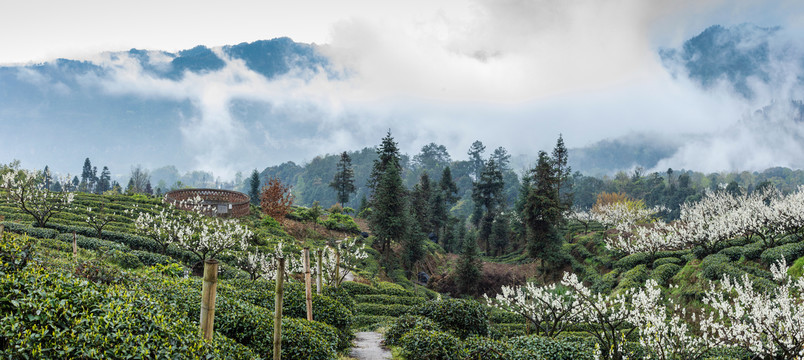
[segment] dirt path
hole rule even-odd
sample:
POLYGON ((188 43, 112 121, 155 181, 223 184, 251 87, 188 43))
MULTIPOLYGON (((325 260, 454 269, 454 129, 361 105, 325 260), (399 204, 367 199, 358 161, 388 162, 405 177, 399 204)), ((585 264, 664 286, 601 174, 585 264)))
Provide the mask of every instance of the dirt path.
POLYGON ((351 351, 350 356, 359 360, 373 360, 392 359, 392 355, 390 351, 382 347, 381 344, 383 337, 380 333, 374 332, 358 332, 351 351))

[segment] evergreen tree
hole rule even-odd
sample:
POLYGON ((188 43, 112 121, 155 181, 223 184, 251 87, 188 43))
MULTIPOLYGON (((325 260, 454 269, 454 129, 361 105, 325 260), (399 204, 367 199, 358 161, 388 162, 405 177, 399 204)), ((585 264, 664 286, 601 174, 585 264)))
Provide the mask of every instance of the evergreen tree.
POLYGON ((369 220, 370 226, 380 245, 380 250, 383 255, 383 261, 387 263, 391 241, 403 242, 408 235, 409 226, 407 204, 408 200, 401 176, 401 168, 399 164, 399 151, 389 131, 383 139, 380 147, 377 151, 379 157, 375 160, 369 184, 372 190, 371 206, 372 210, 369 220))
POLYGON ((357 214, 360 214, 366 209, 370 206, 367 198, 365 194, 361 197, 361 198, 358 210, 357 209, 357 214))
POLYGON ((482 261, 478 258, 476 241, 473 236, 468 236, 464 242, 462 254, 459 260, 456 270, 456 283, 459 294, 468 295, 476 295, 478 288, 478 284, 482 270, 482 261))
POLYGON ((490 158, 494 160, 502 173, 503 172, 510 170, 510 160, 511 156, 504 147, 499 147, 495 149, 490 158))
POLYGON ((80 183, 78 176, 74 176, 72 182, 71 191, 75 191, 78 190, 80 183))
POLYGON ((57 192, 62 192, 63 190, 61 183, 59 181, 55 181, 52 186, 51 189, 52 191, 57 192))
POLYGON ((490 238, 493 254, 496 256, 502 255, 509 243, 510 235, 510 217, 508 212, 502 212, 495 217, 490 231, 491 233, 490 238))
POLYGON ((144 193, 149 195, 153 195, 153 191, 150 180, 146 183, 146 185, 144 191, 144 193))
POLYGON ((546 272, 546 264, 555 261, 554 255, 559 254, 561 239, 557 232, 556 227, 561 218, 562 205, 560 204, 558 196, 556 172, 551 160, 544 151, 540 151, 536 168, 531 170, 530 186, 527 190, 522 216, 526 226, 529 248, 529 253, 531 257, 542 259, 542 270, 546 272))
POLYGON ((556 188, 562 208, 562 212, 569 210, 572 206, 573 202, 571 169, 568 163, 568 151, 563 142, 563 138, 560 134, 552 154, 552 160, 556 175, 556 188))
POLYGON ((421 174, 419 183, 415 185, 411 195, 411 202, 414 218, 421 232, 427 234, 433 231, 432 218, 433 217, 431 204, 432 192, 428 174, 425 172, 421 174))
POLYGON ((48 166, 46 165, 43 171, 43 176, 44 188, 48 190, 51 190, 52 182, 52 175, 50 171, 48 166))
POLYGON ((99 178, 97 175, 97 167, 93 165, 91 173, 91 176, 88 182, 88 192, 93 193, 98 193, 97 189, 98 187, 99 178))
POLYGON ((102 194, 107 191, 111 189, 112 185, 111 184, 111 176, 110 171, 106 165, 102 169, 101 174, 98 181, 98 193, 102 194))
POLYGON ((441 190, 443 194, 443 199, 447 208, 451 208, 459 199, 458 194, 458 188, 452 176, 451 171, 449 166, 444 168, 440 181, 439 185, 441 190))
POLYGON ((502 173, 494 160, 490 159, 486 165, 478 181, 474 183, 472 198, 475 204, 474 216, 481 216, 473 220, 479 229, 479 239, 486 244, 485 252, 488 254, 490 250, 489 237, 491 234, 491 229, 494 219, 504 202, 503 194, 504 184, 502 173))
POLYGON ((469 156, 469 160, 474 178, 475 182, 479 179, 485 165, 484 161, 482 156, 485 150, 485 147, 482 142, 478 140, 473 143, 467 153, 469 156))
POLYGON ((250 177, 249 184, 249 193, 251 204, 255 205, 259 205, 260 197, 260 177, 257 169, 254 169, 250 177))
POLYGON ((337 165, 337 169, 332 182, 328 185, 336 191, 337 195, 337 201, 344 206, 349 202, 350 194, 354 193, 356 190, 354 183, 354 171, 351 165, 351 158, 345 150, 341 155, 337 165))
POLYGON ((88 190, 89 183, 93 177, 92 172, 92 166, 89 158, 86 158, 83 166, 81 178, 78 189, 80 191, 87 192, 88 190))

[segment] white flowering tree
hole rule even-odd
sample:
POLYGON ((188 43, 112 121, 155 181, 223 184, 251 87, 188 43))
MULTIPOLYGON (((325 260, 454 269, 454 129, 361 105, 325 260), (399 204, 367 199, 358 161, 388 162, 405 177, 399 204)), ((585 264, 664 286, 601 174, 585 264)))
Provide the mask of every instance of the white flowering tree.
POLYGON ((13 170, 3 174, 0 180, 0 187, 5 189, 4 195, 7 201, 14 204, 24 212, 30 215, 34 218, 36 226, 43 227, 51 217, 59 212, 69 208, 74 198, 74 193, 57 192, 53 192, 45 188, 43 184, 41 172, 32 172, 25 170, 13 170))
POLYGON ((325 281, 332 286, 339 286, 351 271, 354 268, 358 265, 360 261, 368 257, 364 245, 357 242, 358 238, 356 237, 351 239, 347 238, 335 244, 338 248, 328 246, 323 249, 322 260, 322 274, 325 281))
POLYGON ((97 208, 87 207, 87 215, 84 219, 85 222, 97 231, 98 238, 102 238, 102 231, 105 226, 109 223, 113 221, 116 214, 112 213, 106 212, 106 206, 105 202, 101 202, 97 208))
POLYGON ((740 279, 735 279, 725 276, 718 287, 714 285, 705 293, 703 302, 712 309, 710 316, 701 319, 702 326, 713 328, 716 334, 716 340, 729 344, 746 348, 763 359, 801 359, 804 355, 804 306, 802 306, 804 291, 804 276, 794 280, 787 273, 787 265, 783 260, 771 266, 771 273, 778 286, 773 291, 756 291, 750 278, 746 274, 740 279))
POLYGON ((135 227, 140 234, 154 240, 160 247, 161 253, 165 254, 170 244, 177 244, 183 239, 187 239, 193 235, 193 228, 188 226, 192 220, 192 215, 185 214, 186 221, 182 219, 181 214, 169 207, 168 209, 162 209, 159 213, 153 214, 146 212, 139 212, 137 217, 134 222, 135 227))
POLYGON ((231 250, 245 250, 248 245, 248 239, 254 234, 245 226, 240 224, 235 220, 227 220, 196 215, 192 217, 192 220, 184 225, 188 227, 189 231, 192 235, 177 238, 176 245, 194 254, 202 262, 208 259, 213 259, 223 252, 231 250))
MULTIPOLYGON (((671 360, 669 359, 688 360, 700 359, 710 348, 722 345, 722 341, 714 335, 714 328, 708 323, 701 323, 696 332, 685 320, 688 316, 685 308, 673 303, 664 304, 668 301, 662 296, 661 288, 655 280, 649 279, 644 287, 639 289, 631 298, 632 309, 629 313, 628 322, 639 329, 639 340, 641 345, 649 350, 645 357, 649 359, 671 360)), ((696 313, 689 313, 692 322, 696 324, 696 313)))
POLYGON ((484 298, 489 306, 519 314, 534 326, 536 334, 549 337, 556 337, 577 319, 580 308, 574 292, 553 284, 544 286, 538 286, 533 283, 528 283, 522 286, 503 286, 500 293, 491 298, 484 294, 484 298))
POLYGON ((290 280, 289 274, 303 272, 303 264, 299 253, 290 253, 283 250, 284 244, 281 241, 272 248, 266 251, 262 251, 256 248, 251 250, 242 252, 239 259, 239 267, 250 275, 251 280, 255 280, 260 278, 271 279, 276 278, 276 272, 278 268, 277 258, 285 258, 285 278, 290 280))
POLYGON ((583 210, 578 208, 574 208, 567 213, 567 218, 571 221, 575 221, 579 223, 584 226, 584 233, 588 233, 589 226, 596 221, 596 215, 591 211, 583 210))
POLYGON ((658 206, 651 208, 646 207, 641 200, 625 200, 595 207, 592 211, 595 220, 604 225, 616 228, 619 232, 628 231, 635 226, 639 224, 650 223, 656 214, 666 209, 662 206, 658 206))
POLYGON ((681 237, 679 233, 679 226, 676 224, 669 224, 659 221, 646 225, 633 227, 629 232, 621 232, 615 237, 605 239, 606 246, 610 249, 615 249, 629 254, 640 253, 648 253, 654 256, 658 251, 679 250, 685 248, 686 244, 681 237))

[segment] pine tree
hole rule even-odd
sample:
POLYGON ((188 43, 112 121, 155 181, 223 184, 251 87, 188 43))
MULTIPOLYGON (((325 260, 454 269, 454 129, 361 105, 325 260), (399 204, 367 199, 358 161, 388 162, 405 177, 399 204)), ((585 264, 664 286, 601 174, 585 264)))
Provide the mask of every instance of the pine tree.
POLYGON ((494 160, 490 159, 486 165, 478 181, 474 182, 472 197, 475 204, 474 216, 473 220, 479 229, 479 239, 486 244, 485 252, 488 254, 490 250, 489 237, 491 234, 491 228, 495 217, 504 203, 503 195, 504 183, 502 173, 494 160))
POLYGON ((337 166, 337 170, 334 176, 333 181, 329 184, 337 193, 336 197, 338 202, 345 206, 349 202, 350 194, 354 193, 356 190, 354 183, 354 171, 351 165, 351 158, 345 150, 341 155, 337 166))
POLYGON ((101 174, 99 178, 98 185, 98 193, 102 194, 112 188, 111 181, 111 176, 110 171, 106 165, 102 169, 101 174))
POLYGON ((51 190, 52 182, 52 175, 50 171, 48 166, 46 165, 43 171, 43 174, 44 188, 48 190, 51 190))
POLYGON ((556 188, 562 208, 562 212, 569 210, 572 206, 573 201, 571 169, 568 163, 568 151, 564 144, 563 138, 560 134, 552 154, 552 160, 556 175, 556 188))
POLYGON ((459 199, 458 194, 458 188, 452 176, 451 171, 449 165, 443 170, 439 185, 442 192, 443 192, 445 204, 447 208, 451 208, 459 199))
POLYGON ((473 175, 476 182, 479 179, 483 170, 485 163, 482 157, 485 150, 485 147, 482 142, 478 140, 473 143, 467 153, 469 156, 469 161, 471 165, 473 175))
POLYGON ((79 191, 87 192, 89 184, 92 178, 92 166, 89 158, 86 158, 83 167, 82 172, 81 179, 78 186, 79 191))
POLYGON ((478 283, 482 270, 482 261, 478 258, 476 241, 473 236, 469 236, 464 240, 463 250, 456 269, 456 283, 459 294, 474 295, 477 293, 478 283))
POLYGON ((249 194, 252 205, 260 205, 260 177, 257 169, 254 169, 250 177, 249 183, 250 189, 249 194))
POLYGON ((433 217, 431 204, 432 192, 428 174, 425 172, 421 174, 419 183, 415 185, 411 195, 411 204, 415 221, 422 232, 427 234, 433 231, 432 218, 433 217))
POLYGON ((379 242, 384 263, 388 261, 390 242, 403 242, 408 235, 408 225, 407 195, 401 177, 401 168, 399 164, 400 157, 398 148, 389 131, 383 139, 380 147, 377 151, 379 156, 374 163, 369 184, 372 190, 371 206, 372 210, 369 220, 370 227, 379 242))
POLYGON ((529 253, 531 257, 542 259, 542 270, 545 271, 547 264, 555 261, 554 255, 559 254, 561 239, 558 235, 556 227, 561 218, 562 205, 560 203, 558 196, 556 171, 552 161, 544 151, 540 151, 536 168, 531 170, 532 176, 523 207, 522 217, 526 226, 529 245, 529 253))

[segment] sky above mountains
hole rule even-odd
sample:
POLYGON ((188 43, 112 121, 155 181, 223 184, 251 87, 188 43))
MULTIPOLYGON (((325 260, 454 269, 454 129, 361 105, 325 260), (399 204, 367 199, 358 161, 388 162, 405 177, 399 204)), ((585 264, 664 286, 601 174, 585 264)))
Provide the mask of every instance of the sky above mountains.
POLYGON ((801 100, 802 32, 804 5, 798 1, 686 1, 600 0, 340 2, 311 1, 279 2, 144 1, 124 3, 84 0, 57 3, 34 1, 0 4, 0 32, 14 35, 0 37, 0 64, 16 64, 5 84, 27 84, 29 92, 0 87, 0 130, 19 132, 23 135, 0 144, 0 161, 23 160, 23 166, 40 168, 47 164, 61 172, 77 172, 85 157, 123 173, 136 163, 154 168, 171 163, 184 170, 207 170, 228 179, 235 173, 288 161, 305 161, 316 155, 376 145, 389 127, 405 152, 413 154, 429 141, 446 145, 455 159, 462 159, 472 140, 483 140, 489 148, 504 146, 515 154, 531 154, 551 148, 560 132, 570 147, 583 147, 604 139, 636 136, 674 144, 678 151, 654 165, 658 169, 670 167, 705 171, 756 170, 773 165, 803 167, 799 107, 790 101, 801 100), (312 43, 317 59, 292 62, 290 67, 272 77, 221 46, 287 36, 300 43, 312 43), (202 43, 221 63, 203 71, 168 76, 159 72, 184 51, 202 43), (87 60, 102 70, 86 72, 71 80, 18 64, 38 63, 56 58, 87 60), (715 23, 727 30, 699 37, 715 23), (129 48, 153 50, 145 61, 129 48), (744 56, 745 62, 732 61, 740 57, 720 55, 728 50, 744 56))

